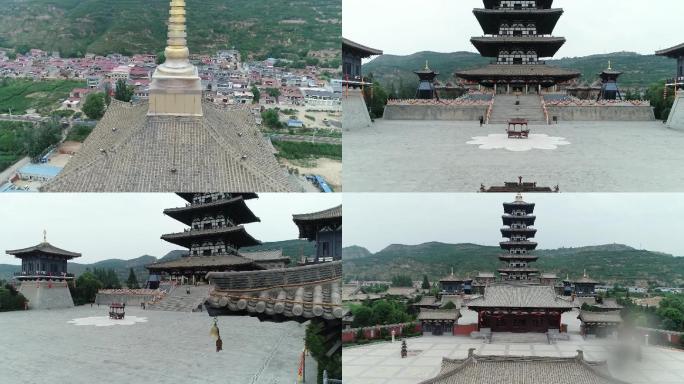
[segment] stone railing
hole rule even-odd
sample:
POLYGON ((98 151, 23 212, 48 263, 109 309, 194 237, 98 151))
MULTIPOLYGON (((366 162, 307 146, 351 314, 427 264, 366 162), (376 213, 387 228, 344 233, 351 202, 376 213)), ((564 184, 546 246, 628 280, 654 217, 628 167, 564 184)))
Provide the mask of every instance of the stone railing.
POLYGON ((387 105, 433 105, 456 106, 486 106, 491 102, 484 100, 459 99, 435 100, 437 99, 392 99, 388 101, 387 105))
POLYGON ((566 107, 564 106, 572 107, 576 106, 583 107, 609 107, 616 106, 620 107, 625 106, 650 106, 650 101, 646 100, 633 100, 629 101, 617 100, 584 100, 573 98, 574 99, 562 100, 550 100, 545 102, 546 106, 559 107, 566 107))

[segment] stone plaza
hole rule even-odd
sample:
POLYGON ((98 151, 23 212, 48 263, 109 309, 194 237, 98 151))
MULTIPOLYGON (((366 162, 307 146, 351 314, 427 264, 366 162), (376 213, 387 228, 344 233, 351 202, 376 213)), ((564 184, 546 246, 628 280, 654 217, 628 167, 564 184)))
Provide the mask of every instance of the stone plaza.
POLYGON ((666 128, 661 122, 562 122, 557 125, 541 126, 530 126, 532 134, 545 135, 546 142, 535 140, 529 142, 531 148, 520 150, 520 139, 508 139, 516 148, 507 150, 496 138, 489 146, 475 144, 490 135, 505 134, 506 125, 487 125, 481 128, 478 122, 448 121, 387 121, 379 119, 371 127, 346 131, 344 137, 344 174, 345 190, 355 192, 477 192, 482 184, 486 186, 501 185, 508 181, 517 181, 518 176, 542 186, 559 186, 561 192, 680 192, 684 185, 684 132, 666 128), (665 169, 668 177, 663 177, 665 169))
MULTIPOLYGON (((554 344, 536 343, 493 342, 488 345, 480 340, 459 336, 433 336, 429 335, 407 339, 408 358, 400 358, 401 342, 383 342, 345 348, 343 352, 344 384, 414 384, 436 376, 440 370, 442 358, 466 358, 469 348, 475 348, 478 355, 537 356, 572 357, 577 355, 577 350, 583 350, 585 358, 589 361, 607 360, 612 375, 616 378, 635 384, 678 384, 684 382, 684 351, 657 347, 642 347, 642 360, 638 362, 631 360, 627 362, 614 357, 614 341, 594 339, 583 339, 579 334, 579 322, 576 318, 578 313, 576 310, 563 315, 563 323, 567 324, 571 339, 567 341, 558 341, 554 344)), ((464 318, 459 319, 459 323, 469 323, 478 316, 472 311, 463 309, 464 318)))
MULTIPOLYGON (((108 307, 94 305, 58 310, 37 310, 0 313, 0 342, 5 362, 0 380, 4 383, 87 383, 102 382, 151 383, 198 383, 262 384, 291 383, 296 382, 298 364, 304 345, 305 324, 260 322, 253 317, 219 317, 218 322, 224 350, 216 353, 214 340, 209 334, 213 319, 205 312, 187 313, 144 310, 135 307, 126 309, 126 320, 116 325, 106 326, 116 321, 107 319, 108 307)), ((316 362, 307 356, 307 383, 315 383, 316 362)))

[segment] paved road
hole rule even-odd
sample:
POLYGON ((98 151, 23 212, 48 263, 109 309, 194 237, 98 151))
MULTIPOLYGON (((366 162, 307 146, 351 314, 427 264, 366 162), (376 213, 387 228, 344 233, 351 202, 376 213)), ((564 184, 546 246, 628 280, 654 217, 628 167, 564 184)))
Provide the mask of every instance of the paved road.
MULTIPOLYGON (((279 141, 302 142, 312 142, 312 136, 300 135, 273 134, 270 137, 272 141, 279 141)), ((315 143, 319 143, 334 144, 340 145, 343 143, 341 138, 321 136, 316 136, 314 140, 315 143)))

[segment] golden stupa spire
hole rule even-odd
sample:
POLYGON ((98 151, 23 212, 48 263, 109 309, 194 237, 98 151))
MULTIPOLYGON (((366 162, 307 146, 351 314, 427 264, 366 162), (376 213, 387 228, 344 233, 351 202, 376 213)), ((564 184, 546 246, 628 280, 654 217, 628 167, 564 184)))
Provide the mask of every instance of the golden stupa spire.
POLYGON ((185 0, 171 0, 169 14, 167 46, 165 50, 165 62, 157 67, 152 77, 152 82, 150 86, 150 95, 148 115, 195 116, 202 116, 201 97, 201 81, 196 67, 189 62, 189 50, 187 46, 186 15, 186 5, 185 0))

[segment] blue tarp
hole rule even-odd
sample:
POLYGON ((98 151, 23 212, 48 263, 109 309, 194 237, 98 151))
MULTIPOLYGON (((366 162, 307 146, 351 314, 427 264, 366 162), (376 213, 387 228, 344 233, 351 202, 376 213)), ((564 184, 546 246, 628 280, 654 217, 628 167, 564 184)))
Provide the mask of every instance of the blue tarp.
POLYGON ((62 170, 62 168, 54 166, 41 164, 29 164, 19 169, 18 173, 24 177, 27 175, 46 177, 51 178, 57 176, 62 170))
POLYGON ((316 182, 321 190, 325 193, 332 193, 333 191, 329 186, 323 177, 318 175, 314 175, 316 182))

